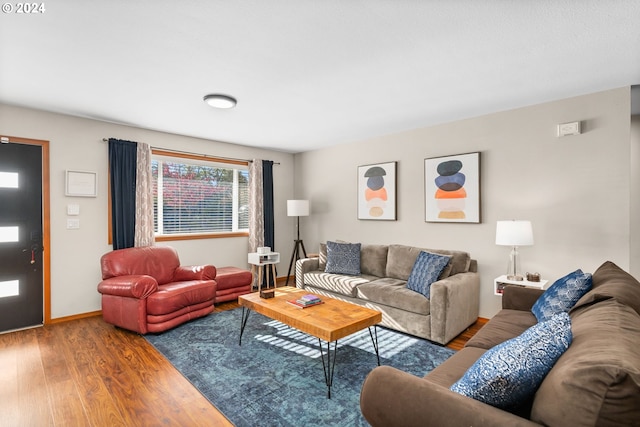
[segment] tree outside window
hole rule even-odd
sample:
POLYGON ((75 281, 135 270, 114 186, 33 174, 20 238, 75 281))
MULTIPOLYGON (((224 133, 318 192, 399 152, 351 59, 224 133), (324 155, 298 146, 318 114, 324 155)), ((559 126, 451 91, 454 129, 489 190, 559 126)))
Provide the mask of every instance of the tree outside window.
POLYGON ((154 227, 157 235, 221 233, 248 231, 249 174, 247 169, 236 165, 219 164, 212 162, 205 164, 201 161, 190 161, 183 159, 173 159, 155 155, 152 161, 152 170, 154 189, 154 227))

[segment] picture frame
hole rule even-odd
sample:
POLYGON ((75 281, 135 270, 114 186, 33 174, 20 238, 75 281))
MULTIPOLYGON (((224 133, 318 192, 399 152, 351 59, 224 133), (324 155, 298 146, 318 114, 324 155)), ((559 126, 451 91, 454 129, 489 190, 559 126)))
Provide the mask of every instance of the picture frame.
POLYGON ((462 154, 430 158, 424 159, 425 177, 425 222, 472 223, 481 223, 480 186, 480 151, 462 154))
POLYGON ((397 203, 396 199, 397 161, 358 166, 357 195, 357 218, 360 220, 397 220, 396 215, 397 203))
POLYGON ((66 170, 65 173, 65 196, 76 197, 97 197, 97 173, 95 172, 86 171, 66 170))

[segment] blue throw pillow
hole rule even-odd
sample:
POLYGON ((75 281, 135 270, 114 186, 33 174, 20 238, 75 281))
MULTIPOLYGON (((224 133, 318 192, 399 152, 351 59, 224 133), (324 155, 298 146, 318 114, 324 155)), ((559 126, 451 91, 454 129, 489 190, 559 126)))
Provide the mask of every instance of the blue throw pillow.
POLYGON ((505 409, 515 408, 532 396, 537 390, 546 375, 572 342, 571 322, 567 313, 563 312, 554 316, 548 321, 538 323, 528 329, 519 336, 495 346, 482 355, 450 389, 453 391, 493 406, 505 409))
POLYGON ((579 299, 591 289, 592 285, 592 275, 588 273, 584 273, 579 269, 555 281, 553 285, 544 292, 533 305, 531 310, 539 322, 550 319, 554 315, 561 312, 567 312, 576 304, 579 299))
POLYGON ((361 273, 360 266, 360 259, 361 243, 340 243, 329 241, 327 241, 327 258, 325 270, 326 273, 353 275, 358 275, 361 273))
POLYGON ((418 292, 430 299, 430 287, 433 282, 437 281, 441 273, 448 263, 451 258, 448 256, 436 254, 424 251, 421 251, 414 264, 406 285, 408 289, 418 292))

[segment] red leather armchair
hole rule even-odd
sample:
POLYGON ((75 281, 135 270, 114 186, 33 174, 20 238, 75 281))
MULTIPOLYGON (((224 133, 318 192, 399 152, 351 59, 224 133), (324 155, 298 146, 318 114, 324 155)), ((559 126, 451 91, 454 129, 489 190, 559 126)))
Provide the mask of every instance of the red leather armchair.
POLYGON ((112 251, 101 257, 102 280, 97 287, 102 296, 102 314, 105 321, 116 326, 143 334, 162 332, 192 319, 204 316, 213 311, 217 285, 215 279, 217 270, 213 265, 195 266, 181 266, 177 252, 171 247, 154 246, 130 248, 112 251))

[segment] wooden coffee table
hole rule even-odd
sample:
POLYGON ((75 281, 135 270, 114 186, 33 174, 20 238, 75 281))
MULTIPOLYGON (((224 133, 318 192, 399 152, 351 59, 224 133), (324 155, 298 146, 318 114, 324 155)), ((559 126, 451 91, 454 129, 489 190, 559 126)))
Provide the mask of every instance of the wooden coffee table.
POLYGON ((238 302, 243 307, 239 342, 241 346, 241 340, 249 315, 252 310, 272 319, 276 320, 296 329, 318 338, 327 389, 327 395, 330 399, 335 364, 338 340, 368 327, 376 354, 377 364, 380 365, 377 336, 376 324, 382 321, 382 314, 377 311, 325 296, 320 296, 324 304, 303 308, 299 308, 286 301, 294 300, 310 292, 297 288, 286 286, 275 289, 275 297, 268 299, 260 298, 259 293, 252 293, 239 296, 238 302), (326 341, 326 363, 323 348, 322 341, 326 341), (333 350, 329 347, 333 342, 333 350))

